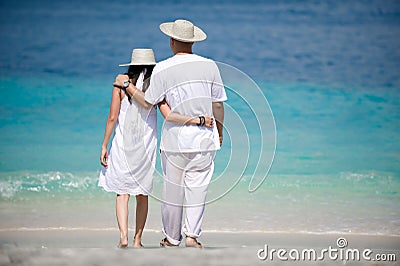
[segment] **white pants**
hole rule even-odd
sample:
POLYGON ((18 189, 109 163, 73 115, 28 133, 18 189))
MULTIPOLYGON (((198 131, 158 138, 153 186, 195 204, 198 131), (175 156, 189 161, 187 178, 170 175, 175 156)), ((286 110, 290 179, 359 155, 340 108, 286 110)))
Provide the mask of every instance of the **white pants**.
POLYGON ((196 238, 201 235, 201 228, 208 186, 214 171, 214 164, 213 160, 215 151, 188 153, 172 153, 161 151, 161 158, 164 182, 163 187, 162 217, 163 227, 163 232, 171 244, 178 245, 182 239, 181 230, 182 232, 182 225, 183 207, 185 207, 185 225, 183 229, 185 235, 196 238))

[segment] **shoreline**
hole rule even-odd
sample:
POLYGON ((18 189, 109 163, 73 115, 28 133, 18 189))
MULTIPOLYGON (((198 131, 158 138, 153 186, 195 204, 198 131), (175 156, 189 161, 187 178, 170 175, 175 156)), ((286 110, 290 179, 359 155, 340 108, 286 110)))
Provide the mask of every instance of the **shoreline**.
MULTIPOLYGON (((247 234, 282 235, 288 235, 321 236, 338 236, 371 237, 377 237, 400 238, 400 234, 367 233, 359 232, 351 232, 329 231, 324 232, 316 231, 281 231, 277 230, 273 231, 261 230, 203 230, 202 233, 205 234, 247 234)), ((118 232, 118 228, 114 227, 76 227, 54 226, 52 227, 22 227, 0 228, 0 234, 3 232, 26 232, 49 231, 63 231, 68 232, 72 231, 105 232, 118 232)), ((153 229, 144 229, 144 233, 161 233, 163 230, 153 229)), ((134 228, 129 228, 129 232, 134 231, 134 228)))

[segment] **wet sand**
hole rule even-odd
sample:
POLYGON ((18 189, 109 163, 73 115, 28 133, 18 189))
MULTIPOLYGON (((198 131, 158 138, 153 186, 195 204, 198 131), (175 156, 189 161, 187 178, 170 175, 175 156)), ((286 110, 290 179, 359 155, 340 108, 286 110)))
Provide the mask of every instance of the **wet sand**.
MULTIPOLYGON (((331 247, 338 249, 337 239, 341 237, 347 241, 347 246, 342 249, 357 249, 361 252, 366 249, 372 249, 371 259, 377 254, 394 254, 397 261, 383 262, 365 260, 361 257, 359 261, 349 260, 346 265, 399 265, 400 247, 400 236, 343 235, 329 234, 258 233, 236 233, 204 232, 200 240, 204 244, 204 249, 185 248, 183 242, 179 248, 160 248, 158 243, 162 236, 161 232, 145 231, 143 242, 145 249, 134 249, 130 247, 126 249, 120 249, 116 248, 118 240, 118 230, 86 230, 51 229, 39 230, 19 229, 17 230, 0 230, 0 265, 113 265, 117 264, 142 265, 287 265, 292 263, 314 265, 343 265, 344 261, 339 259, 333 260, 326 253, 323 260, 306 260, 295 261, 288 256, 289 250, 296 249, 300 251, 307 249, 316 249, 318 258, 322 249, 331 247), (276 252, 271 256, 262 261, 257 255, 260 249, 265 249, 267 244, 269 253, 272 249, 286 249, 287 261, 279 259, 276 252)), ((261 257, 266 255, 262 251, 261 257)))

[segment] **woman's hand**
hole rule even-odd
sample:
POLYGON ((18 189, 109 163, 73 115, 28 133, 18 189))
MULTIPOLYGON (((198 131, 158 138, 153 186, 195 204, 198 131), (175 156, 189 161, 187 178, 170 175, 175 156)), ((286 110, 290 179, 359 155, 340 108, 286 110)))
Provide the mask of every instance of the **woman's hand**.
POLYGON ((108 165, 108 153, 107 148, 103 147, 102 148, 100 159, 100 162, 102 166, 107 167, 108 165))
POLYGON ((113 86, 121 88, 123 87, 124 80, 125 81, 129 80, 129 76, 124 74, 120 74, 118 75, 117 75, 115 80, 113 84, 113 86))
POLYGON ((213 117, 205 116, 204 116, 205 120, 205 122, 204 126, 208 128, 212 128, 213 126, 214 119, 213 117))

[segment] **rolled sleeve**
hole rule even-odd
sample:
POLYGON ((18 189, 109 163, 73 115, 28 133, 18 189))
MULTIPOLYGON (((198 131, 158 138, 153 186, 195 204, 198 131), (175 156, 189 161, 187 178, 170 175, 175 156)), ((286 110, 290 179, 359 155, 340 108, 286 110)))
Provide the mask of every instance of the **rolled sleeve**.
POLYGON ((215 102, 219 102, 226 101, 227 99, 226 91, 225 90, 220 73, 218 69, 218 67, 216 67, 216 69, 214 79, 212 86, 212 93, 211 91, 212 101, 215 102))

